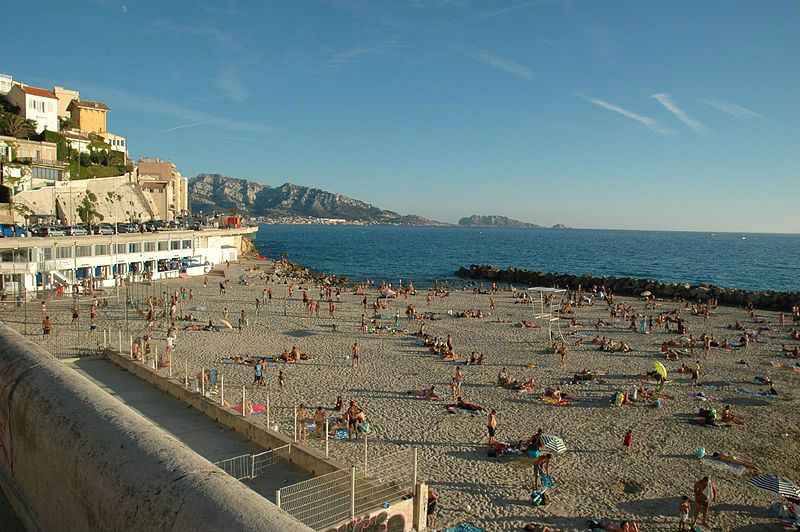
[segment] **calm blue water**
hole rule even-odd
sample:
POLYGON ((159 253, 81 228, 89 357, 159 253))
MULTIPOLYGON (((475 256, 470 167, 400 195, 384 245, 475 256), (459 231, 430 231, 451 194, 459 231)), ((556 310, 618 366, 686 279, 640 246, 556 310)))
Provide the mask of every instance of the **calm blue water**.
POLYGON ((317 271, 349 276, 351 281, 360 281, 366 278, 396 282, 400 278, 426 284, 435 277, 452 278, 459 267, 478 263, 562 273, 641 277, 670 282, 708 283, 745 289, 800 290, 800 235, 630 231, 612 230, 538 230, 499 228, 286 225, 261 225, 255 241, 262 254, 274 258, 285 252, 289 259, 317 271))

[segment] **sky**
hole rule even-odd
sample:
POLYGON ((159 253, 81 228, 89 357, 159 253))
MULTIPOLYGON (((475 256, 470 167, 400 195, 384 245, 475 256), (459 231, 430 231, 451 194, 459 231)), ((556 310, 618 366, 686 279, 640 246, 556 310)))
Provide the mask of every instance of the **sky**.
POLYGON ((0 70, 34 86, 77 88, 83 98, 109 104, 109 130, 128 137, 132 157, 155 156, 173 160, 184 175, 219 173, 276 186, 288 182, 344 194, 390 210, 451 222, 473 214, 499 214, 537 224, 595 228, 772 232, 800 232, 800 2, 796 0, 749 1, 549 0, 358 0, 228 1, 43 0, 7 3, 3 11, 5 21, 26 20, 26 24, 5 24, 0 70))

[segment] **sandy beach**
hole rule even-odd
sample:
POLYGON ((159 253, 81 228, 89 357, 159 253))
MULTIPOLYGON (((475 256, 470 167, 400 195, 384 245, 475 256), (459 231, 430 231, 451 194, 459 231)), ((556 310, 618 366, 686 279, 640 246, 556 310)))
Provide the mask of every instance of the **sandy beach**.
MULTIPOLYGON (((629 329, 629 323, 611 318, 605 301, 577 308, 573 315, 578 327, 562 328, 569 355, 565 369, 558 355, 547 353, 547 326, 537 329, 519 327, 520 321, 533 319, 532 306, 517 303, 507 288, 492 296, 458 288, 427 303, 428 287, 417 286, 417 295, 390 301, 381 325, 395 327, 395 312, 400 312, 399 328, 409 332, 361 333, 362 296, 344 290, 336 302, 335 318, 328 318, 328 302, 323 302, 318 317, 308 316, 299 287, 289 300, 287 283, 298 283, 279 274, 269 283, 273 262, 246 260, 221 268, 229 282, 224 295, 219 294, 220 277, 180 279, 160 283, 164 290, 192 289, 192 302, 186 301, 178 311, 218 325, 226 306, 233 329, 221 328, 214 331, 183 331, 186 321, 179 321, 173 367, 180 371, 188 361, 190 375, 213 366, 224 375, 226 391, 247 386, 247 398, 263 405, 269 393, 273 418, 282 432, 292 434, 292 407, 303 402, 311 413, 319 405, 330 410, 338 394, 358 402, 374 429, 368 441, 376 456, 407 446, 419 447, 421 475, 440 496, 437 529, 470 521, 488 530, 519 530, 527 523, 541 523, 569 530, 584 530, 586 519, 635 520, 642 530, 677 530, 679 497, 692 494, 693 482, 710 475, 720 492, 710 511, 710 530, 763 531, 782 529, 768 508, 777 497, 746 484, 753 474, 779 474, 796 481, 800 478, 797 386, 800 381, 800 371, 766 365, 771 360, 790 366, 796 362, 780 355, 781 343, 794 348, 800 341, 790 339, 791 316, 781 329, 776 312, 756 311, 771 326, 760 341, 740 350, 714 349, 704 358, 699 340, 693 356, 668 361, 661 351, 662 342, 679 336, 659 329, 645 335, 629 329), (555 482, 547 506, 531 506, 533 459, 518 453, 497 457, 487 456, 486 411, 449 413, 444 405, 451 402, 449 385, 458 365, 463 372, 463 399, 497 411, 497 440, 514 442, 531 437, 538 429, 564 438, 568 451, 554 456, 549 469, 555 482), (619 406, 611 405, 612 395, 640 382, 640 375, 652 370, 654 361, 662 362, 670 375, 660 409, 645 401, 619 406), (433 312, 437 319, 426 321, 426 333, 443 338, 450 334, 462 361, 447 361, 432 353, 417 335, 421 322, 404 316, 407 303, 420 312, 433 312), (267 387, 252 387, 253 368, 232 362, 232 357, 275 356, 295 346, 310 358, 295 364, 270 363, 266 373, 267 387), (691 423, 702 406, 720 410, 728 404, 744 425, 708 427, 691 423), (698 447, 744 458, 759 465, 756 471, 695 458, 698 447), (498 373, 504 366, 519 382, 535 377, 535 391, 522 392, 497 386, 498 373), (545 388, 561 385, 575 404, 559 406, 539 400, 545 388), (631 352, 603 352, 589 342, 596 334, 630 346, 631 352), (700 386, 693 386, 689 375, 674 371, 683 364, 691 365, 700 360, 700 386), (598 372, 603 382, 567 383, 583 368, 598 372), (407 392, 435 386, 443 401, 420 400, 407 392), (774 381, 777 398, 757 395, 769 389, 754 378, 768 373, 774 381), (266 287, 272 289, 273 299, 256 314, 255 301, 266 287), (356 340, 362 346, 360 366, 352 369, 349 355, 356 340), (463 364, 472 350, 484 356, 483 366, 463 364), (623 435, 633 430, 632 447, 628 453, 621 451, 623 435), (482 310, 483 319, 457 316, 466 309, 482 310), (249 322, 240 333, 236 326, 242 309, 249 322), (278 391, 277 371, 285 373, 286 391, 278 391), (248 278, 248 285, 236 283, 242 274, 248 278), (702 391, 706 401, 693 396, 702 391)), ((743 308, 717 307, 707 322, 683 309, 681 314, 694 338, 709 332, 717 340, 737 341, 742 332, 725 327, 738 321, 749 332, 761 327, 743 308)), ((70 303, 53 303, 47 308, 53 322, 52 338, 30 337, 43 346, 70 342, 69 330, 89 330, 86 298, 78 325, 70 325, 70 303)), ((331 441, 331 456, 350 464, 362 459, 362 441, 331 441)), ((97 314, 99 328, 111 327, 116 340, 123 313, 122 304, 113 300, 97 314)), ((682 303, 658 302, 655 310, 645 310, 645 299, 616 298, 639 312, 654 316, 685 307, 682 303)), ((21 329, 21 311, 8 306, 1 317, 10 325, 21 329)), ((162 353, 166 346, 166 330, 156 326, 151 342, 162 353)), ((29 304, 28 329, 40 329, 39 307, 29 304)), ((319 288, 302 284, 312 299, 319 300, 319 288)), ((367 291, 370 305, 376 300, 377 288, 367 291)), ((145 323, 139 316, 131 329, 141 330, 145 323)), ((644 385, 651 394, 657 385, 650 381, 644 385)), ((309 439, 309 444, 322 449, 322 441, 309 439)))

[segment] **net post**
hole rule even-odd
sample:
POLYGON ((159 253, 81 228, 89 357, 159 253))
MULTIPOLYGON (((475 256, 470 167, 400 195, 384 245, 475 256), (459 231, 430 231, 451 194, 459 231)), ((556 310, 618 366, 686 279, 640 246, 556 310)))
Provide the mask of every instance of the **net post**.
POLYGON ((325 441, 325 457, 328 458, 329 456, 329 420, 326 416, 325 423, 325 435, 324 433, 325 441))

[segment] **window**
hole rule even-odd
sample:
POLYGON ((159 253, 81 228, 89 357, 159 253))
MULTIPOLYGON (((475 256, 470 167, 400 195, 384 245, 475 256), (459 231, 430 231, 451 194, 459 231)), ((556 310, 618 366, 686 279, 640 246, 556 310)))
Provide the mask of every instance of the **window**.
POLYGON ((141 252, 141 243, 139 242, 133 243, 133 242, 128 244, 128 252, 131 253, 137 253, 141 252))
MULTIPOLYGON (((32 177, 34 178, 52 180, 60 180, 60 171, 55 168, 47 168, 32 166, 32 177)), ((39 153, 37 150, 36 155, 37 159, 39 159, 39 153)))
POLYGON ((109 255, 110 253, 110 246, 108 245, 95 245, 94 250, 94 255, 96 256, 100 256, 109 255))
POLYGON ((46 247, 44 248, 37 248, 37 261, 41 262, 42 261, 52 260, 53 254, 53 249, 50 247, 46 247))
POLYGON ((4 250, 0 252, 0 262, 12 262, 13 260, 13 254, 12 250, 4 250))
POLYGON ((176 240, 177 241, 170 241, 170 249, 173 250, 179 250, 181 247, 181 242, 176 240))
POLYGON ((127 253, 127 244, 122 243, 124 244, 116 244, 116 250, 117 254, 123 254, 127 253))
POLYGON ((87 245, 82 245, 84 246, 77 246, 76 249, 76 257, 87 257, 91 256, 91 246, 87 245))
POLYGON ((56 259, 65 259, 72 258, 72 246, 58 246, 56 249, 56 259))
POLYGON ((156 250, 156 242, 152 241, 147 241, 149 242, 144 242, 144 251, 147 252, 151 252, 156 250))
POLYGON ((187 239, 182 241, 182 248, 185 249, 191 249, 192 247, 192 241, 191 239, 187 239))
POLYGON ((169 243, 166 241, 159 241, 158 244, 158 250, 160 251, 164 251, 169 249, 169 243))

